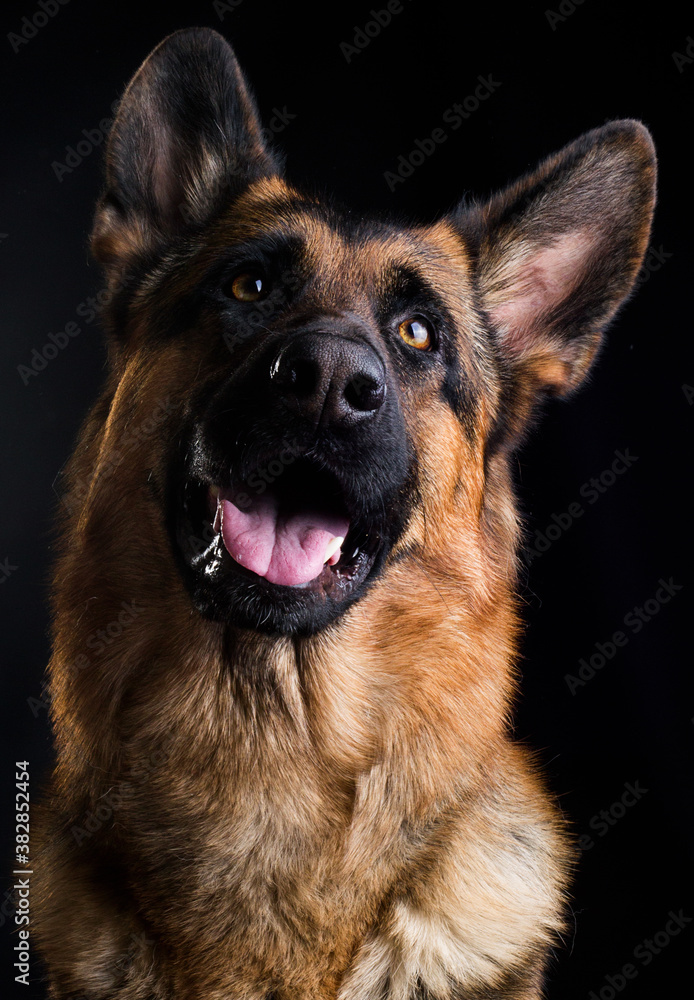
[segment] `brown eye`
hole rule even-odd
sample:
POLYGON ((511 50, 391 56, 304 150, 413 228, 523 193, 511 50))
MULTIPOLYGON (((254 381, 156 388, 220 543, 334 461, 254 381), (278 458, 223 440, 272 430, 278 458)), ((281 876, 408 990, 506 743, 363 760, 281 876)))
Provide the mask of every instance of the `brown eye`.
POLYGON ((425 321, 417 319, 410 319, 399 324, 398 331, 401 337, 409 346, 414 347, 420 350, 431 350, 433 346, 433 338, 431 328, 425 321))
POLYGON ((251 302, 256 301, 263 297, 266 293, 266 282, 258 272, 245 272, 235 277, 231 282, 229 288, 230 294, 239 301, 244 302, 251 302))

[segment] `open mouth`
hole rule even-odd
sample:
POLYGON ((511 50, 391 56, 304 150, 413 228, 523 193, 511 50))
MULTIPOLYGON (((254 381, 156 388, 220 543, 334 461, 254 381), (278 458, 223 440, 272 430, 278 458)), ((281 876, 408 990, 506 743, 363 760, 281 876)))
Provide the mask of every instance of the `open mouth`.
POLYGON ((338 481, 328 472, 304 459, 285 469, 267 485, 263 479, 252 490, 246 481, 237 482, 229 487, 209 486, 207 496, 208 510, 215 536, 221 539, 226 552, 235 564, 272 585, 308 589, 313 585, 328 589, 353 583, 363 572, 377 548, 377 536, 365 526, 349 507, 338 481))
POLYGON ((339 477, 318 460, 305 455, 287 460, 270 457, 254 458, 252 471, 238 463, 224 483, 210 481, 214 474, 191 470, 183 485, 176 538, 197 607, 208 616, 257 628, 266 626, 280 632, 295 630, 295 625, 302 621, 301 631, 313 631, 343 611, 360 593, 381 562, 386 549, 385 524, 370 514, 358 490, 350 491, 347 475, 339 477))

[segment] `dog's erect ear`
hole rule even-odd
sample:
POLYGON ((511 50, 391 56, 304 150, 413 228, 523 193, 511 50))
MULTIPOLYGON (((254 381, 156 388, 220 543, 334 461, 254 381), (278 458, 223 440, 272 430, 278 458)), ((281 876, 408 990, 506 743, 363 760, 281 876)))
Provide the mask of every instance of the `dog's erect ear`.
POLYGON ((535 172, 471 211, 461 209, 455 219, 475 253, 480 301, 490 320, 503 354, 527 403, 542 390, 561 395, 570 391, 582 381, 600 344, 602 333, 632 288, 647 246, 655 197, 656 162, 653 144, 647 129, 639 122, 621 119, 587 133, 541 164, 535 172))
POLYGON ((105 192, 98 207, 91 243, 96 258, 106 264, 122 264, 133 256, 168 241, 190 226, 203 224, 223 201, 229 200, 255 179, 278 173, 278 164, 264 144, 258 114, 231 47, 218 33, 208 28, 180 30, 166 38, 147 58, 130 83, 122 99, 107 143, 105 192))

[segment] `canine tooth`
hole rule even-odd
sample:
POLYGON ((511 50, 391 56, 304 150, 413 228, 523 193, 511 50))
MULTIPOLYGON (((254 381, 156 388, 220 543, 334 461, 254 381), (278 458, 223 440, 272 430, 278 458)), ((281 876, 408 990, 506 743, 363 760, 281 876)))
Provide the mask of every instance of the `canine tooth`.
POLYGON ((328 542, 324 559, 324 564, 329 563, 332 565, 338 561, 339 557, 339 551, 341 546, 344 542, 344 537, 336 536, 328 542), (336 554, 338 558, 333 558, 336 554))
POLYGON ((213 531, 218 532, 221 530, 222 509, 222 505, 220 493, 220 489, 212 485, 209 490, 209 495, 216 505, 215 515, 213 523, 213 531))

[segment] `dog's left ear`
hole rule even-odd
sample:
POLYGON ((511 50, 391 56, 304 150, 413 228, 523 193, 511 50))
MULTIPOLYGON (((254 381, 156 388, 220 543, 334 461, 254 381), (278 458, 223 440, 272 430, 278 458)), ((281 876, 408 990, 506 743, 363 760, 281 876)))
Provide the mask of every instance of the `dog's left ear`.
POLYGON ((151 53, 131 81, 121 101, 107 144, 105 191, 97 210, 92 238, 92 252, 100 262, 120 268, 138 254, 158 248, 187 229, 204 223, 223 202, 227 202, 253 181, 279 172, 279 165, 263 139, 258 113, 231 46, 216 32, 208 28, 183 29, 167 37, 151 53))
POLYGON ((541 164, 536 171, 474 210, 461 208, 453 219, 476 258, 476 279, 481 305, 490 320, 499 348, 514 377, 516 392, 526 396, 525 412, 540 391, 563 396, 583 380, 600 344, 602 333, 632 288, 647 246, 655 198, 656 159, 649 131, 638 121, 620 120, 589 132, 541 164))

